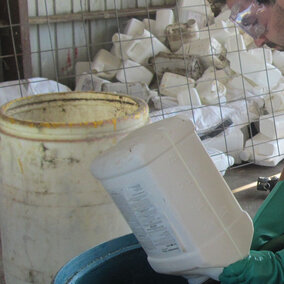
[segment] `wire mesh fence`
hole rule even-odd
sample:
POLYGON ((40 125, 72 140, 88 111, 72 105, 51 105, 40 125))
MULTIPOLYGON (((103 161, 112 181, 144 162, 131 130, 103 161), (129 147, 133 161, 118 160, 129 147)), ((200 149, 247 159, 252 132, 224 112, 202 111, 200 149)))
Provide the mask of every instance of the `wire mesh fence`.
POLYGON ((149 103, 151 122, 179 114, 183 115, 194 122, 198 134, 220 172, 224 173, 226 169, 248 165, 252 163, 267 166, 274 166, 282 160, 284 143, 283 113, 284 107, 283 53, 266 47, 257 48, 251 38, 243 32, 229 20, 230 11, 222 0, 103 0, 73 0, 57 1, 37 0, 19 1, 17 6, 13 1, 6 0, 1 14, 0 31, 1 50, 0 55, 1 104, 18 97, 48 92, 81 91, 115 92, 140 97, 149 103))

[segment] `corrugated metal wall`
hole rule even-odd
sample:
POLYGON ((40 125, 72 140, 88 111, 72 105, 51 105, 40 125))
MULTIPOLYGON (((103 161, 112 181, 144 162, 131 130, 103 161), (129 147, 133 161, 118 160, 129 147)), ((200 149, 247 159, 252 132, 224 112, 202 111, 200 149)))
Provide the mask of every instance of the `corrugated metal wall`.
POLYGON ((50 22, 43 24, 30 24, 30 34, 33 72, 33 76, 45 77, 49 79, 54 79, 73 88, 74 85, 75 63, 79 61, 91 61, 98 50, 103 47, 107 49, 111 49, 111 41, 112 35, 124 26, 128 18, 118 16, 122 8, 123 9, 145 7, 145 13, 148 7, 159 5, 174 5, 177 0, 77 0, 28 0, 29 17, 48 16, 63 14, 73 14, 77 13, 81 14, 81 20, 54 23, 50 22), (117 17, 108 19, 86 20, 84 18, 86 14, 95 11, 104 11, 107 10, 117 10, 117 17))

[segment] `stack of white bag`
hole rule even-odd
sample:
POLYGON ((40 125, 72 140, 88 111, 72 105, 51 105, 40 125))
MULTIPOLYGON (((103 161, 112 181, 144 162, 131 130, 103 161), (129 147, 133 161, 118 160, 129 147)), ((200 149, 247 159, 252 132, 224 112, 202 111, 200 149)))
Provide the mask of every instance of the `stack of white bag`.
POLYGON ((277 52, 273 52, 269 49, 258 48, 244 52, 240 52, 237 59, 236 55, 227 56, 231 59, 231 67, 239 76, 232 79, 227 85, 231 91, 231 99, 242 98, 258 100, 259 106, 263 108, 263 112, 260 112, 259 120, 259 133, 251 138, 245 141, 245 145, 244 150, 239 155, 241 160, 256 163, 254 164, 265 166, 275 166, 283 159, 284 145, 283 141, 284 135, 279 127, 284 120, 281 113, 284 109, 283 99, 284 89, 284 79, 279 67, 281 67, 280 60, 284 54, 277 52), (276 60, 278 62, 276 68, 275 64, 276 60), (232 93, 234 89, 237 93, 232 93), (263 115, 265 112, 270 114, 263 115))
POLYGON ((259 126, 260 132, 247 141, 246 142, 244 151, 242 152, 240 156, 243 161, 251 161, 258 165, 269 166, 274 166, 278 164, 284 157, 284 112, 279 112, 271 114, 265 115, 260 117, 259 126))
POLYGON ((72 91, 68 87, 59 83, 55 81, 44 78, 32 78, 25 80, 19 80, 4 82, 0 83, 1 94, 0 97, 0 105, 4 104, 12 100, 17 99, 23 97, 47 93, 67 92, 72 91))

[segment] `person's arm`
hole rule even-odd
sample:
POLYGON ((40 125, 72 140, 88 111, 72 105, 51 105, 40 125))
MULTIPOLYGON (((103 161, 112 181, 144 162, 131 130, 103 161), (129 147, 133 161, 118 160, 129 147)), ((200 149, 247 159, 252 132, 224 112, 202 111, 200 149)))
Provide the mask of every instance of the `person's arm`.
POLYGON ((225 268, 219 278, 222 284, 263 284, 277 284, 284 283, 284 250, 274 253, 270 251, 255 251, 251 250, 249 256, 225 268))
POLYGON ((284 200, 284 180, 284 168, 281 174, 281 179, 259 208, 253 221, 254 223, 254 234, 250 251, 249 256, 225 268, 219 278, 222 284, 256 284, 260 283, 271 284, 275 284, 284 283, 284 224, 283 220, 284 216, 284 208, 283 204, 284 200))

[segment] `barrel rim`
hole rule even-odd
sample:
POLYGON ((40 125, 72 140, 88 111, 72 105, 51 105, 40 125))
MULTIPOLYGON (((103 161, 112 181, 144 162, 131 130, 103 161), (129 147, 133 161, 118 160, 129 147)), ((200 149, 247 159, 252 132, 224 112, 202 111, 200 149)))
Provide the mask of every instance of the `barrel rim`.
POLYGON ((62 267, 60 269, 55 276, 51 284, 62 283, 75 283, 78 278, 101 265, 101 264, 114 258, 115 257, 136 249, 143 249, 133 233, 132 233, 111 240, 100 244, 84 252, 70 260, 62 267))
MULTIPOLYGON (((8 123, 15 124, 22 126, 41 128, 70 128, 83 127, 81 126, 95 128, 101 127, 108 124, 113 124, 115 129, 116 124, 131 117, 138 118, 143 114, 148 113, 148 104, 142 99, 122 94, 115 94, 107 92, 96 92, 92 91, 84 92, 69 92, 50 93, 40 94, 33 96, 24 97, 13 100, 1 106, 0 111, 0 131, 1 129, 1 120, 2 120, 8 123), (25 120, 18 119, 8 116, 5 112, 14 104, 20 102, 31 100, 36 100, 41 97, 62 96, 71 95, 86 95, 95 94, 106 95, 115 97, 120 98, 126 98, 131 100, 135 102, 138 106, 137 110, 130 114, 122 117, 103 120, 92 121, 76 123, 58 122, 36 122, 25 120)), ((43 103, 44 101, 40 102, 43 103)))
POLYGON ((9 136, 14 138, 35 141, 66 142, 73 142, 92 141, 98 139, 102 139, 105 137, 111 138, 112 136, 119 137, 123 137, 126 133, 144 125, 149 122, 149 108, 147 103, 142 99, 122 94, 116 94, 104 92, 69 92, 42 94, 16 99, 0 107, 0 133, 5 136, 9 136), (137 105, 137 109, 131 113, 117 118, 111 118, 104 120, 91 121, 75 123, 61 122, 36 122, 14 118, 5 113, 14 104, 14 108, 19 107, 23 107, 28 106, 28 102, 25 106, 21 103, 30 100, 40 103, 47 103, 52 100, 56 99, 60 102, 64 98, 67 100, 80 100, 84 101, 85 98, 89 98, 89 100, 94 100, 95 95, 100 97, 96 99, 108 101, 115 99, 116 102, 123 102, 123 100, 130 102, 137 105), (46 101, 42 100, 42 96, 46 96, 46 101))

